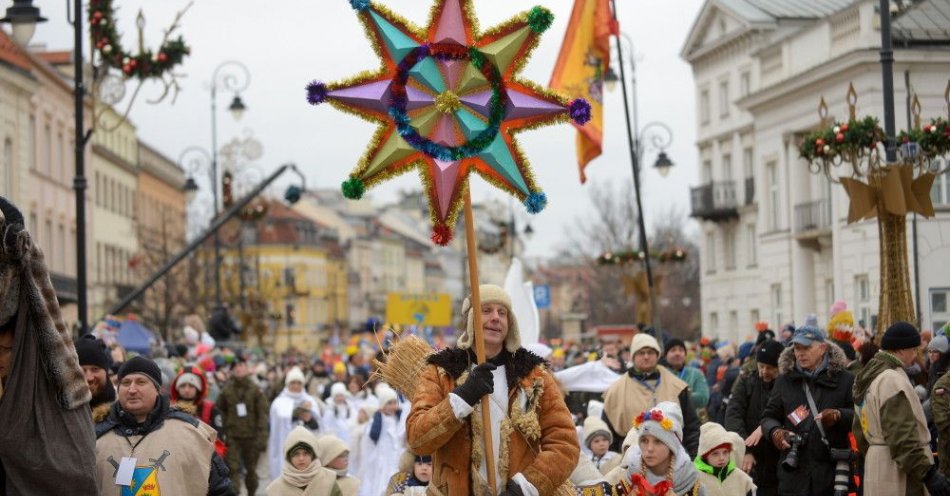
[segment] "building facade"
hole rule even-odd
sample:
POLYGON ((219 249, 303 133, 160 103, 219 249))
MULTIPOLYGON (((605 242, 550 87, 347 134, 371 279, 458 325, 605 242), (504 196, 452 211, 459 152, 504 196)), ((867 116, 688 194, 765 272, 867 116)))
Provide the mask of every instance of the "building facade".
MULTIPOLYGON (((692 216, 701 222, 703 335, 742 340, 754 332, 754 323, 765 320, 774 328, 790 322, 801 323, 807 314, 817 314, 823 323, 833 302, 844 299, 867 328, 874 327, 880 290, 877 220, 847 224, 848 198, 842 187, 811 171, 797 151, 802 137, 822 124, 817 111, 821 97, 827 102, 829 119, 848 120, 847 89, 853 83, 858 96, 857 115, 883 116, 880 61, 880 21, 874 0, 808 0, 780 3, 763 0, 708 0, 700 11, 681 54, 693 67, 696 90, 700 186, 691 189, 692 216)), ((950 10, 943 1, 922 0, 894 14, 896 115, 903 117, 907 95, 918 95, 925 118, 947 113, 944 95, 950 70, 950 10), (918 21, 926 11, 940 14, 929 25, 918 21)), ((940 260, 950 252, 950 201, 946 189, 947 177, 939 177, 932 195, 937 214, 933 219, 918 218, 916 240, 909 234, 910 254, 919 253, 910 263, 921 277, 916 289, 922 329, 938 327, 947 321, 949 267, 940 260)), ((905 119, 898 118, 898 128, 907 128, 905 119)))

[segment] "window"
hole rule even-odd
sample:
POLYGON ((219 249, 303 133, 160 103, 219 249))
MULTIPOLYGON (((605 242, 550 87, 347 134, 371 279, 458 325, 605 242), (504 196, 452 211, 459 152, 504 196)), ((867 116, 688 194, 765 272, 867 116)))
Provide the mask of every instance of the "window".
POLYGON ((62 165, 64 160, 64 141, 62 131, 57 132, 56 145, 56 155, 53 160, 52 164, 51 177, 57 181, 62 181, 63 175, 62 165))
POLYGON ((780 219, 779 184, 777 166, 776 162, 769 162, 766 166, 768 186, 769 186, 769 204, 770 214, 769 219, 770 223, 769 228, 773 231, 779 230, 781 225, 780 219))
POLYGON ((51 173, 52 167, 52 137, 51 128, 49 124, 44 125, 43 146, 43 154, 42 171, 47 175, 51 173))
POLYGON ((31 115, 29 120, 28 141, 28 151, 29 155, 28 162, 31 170, 35 170, 39 167, 36 161, 36 125, 37 125, 35 116, 31 115))
POLYGON ((856 294, 855 301, 856 301, 855 314, 856 319, 860 322, 864 322, 863 327, 867 328, 872 324, 871 301, 871 292, 869 280, 867 273, 855 276, 855 290, 856 294))
MULTIPOLYGON (((950 179, 947 174, 943 174, 936 176, 931 191, 931 198, 934 206, 950 206, 950 179)), ((934 166, 939 170, 945 168, 947 165, 943 159, 936 159, 934 162, 934 166)))
POLYGON ((65 273, 66 263, 66 233, 64 224, 59 224, 58 228, 57 249, 56 257, 58 264, 57 269, 65 273))
POLYGON ((700 107, 699 111, 701 124, 708 124, 710 121, 710 104, 709 89, 702 89, 700 95, 699 101, 700 103, 700 107))
POLYGON ((37 214, 35 213, 31 213, 30 216, 30 224, 26 227, 32 232, 37 232, 38 226, 37 214))
POLYGON ((753 325, 757 324, 760 320, 760 314, 758 309, 754 309, 750 311, 750 318, 753 325))
POLYGON ((737 337, 740 335, 739 329, 738 318, 738 313, 735 309, 729 312, 729 330, 734 333, 735 333, 737 337))
POLYGON ((708 160, 704 160, 702 166, 702 172, 701 170, 702 177, 702 184, 709 184, 712 180, 712 163, 708 160))
POLYGON ((97 283, 101 283, 103 280, 103 248, 101 243, 96 243, 96 279, 97 283))
POLYGON ((730 229, 724 233, 724 240, 725 270, 729 271, 735 270, 736 266, 735 229, 730 229))
POLYGON ((706 273, 715 273, 716 269, 716 261, 717 259, 715 242, 716 244, 715 233, 713 232, 706 233, 706 244, 705 248, 706 254, 706 273))
POLYGON ((709 316, 710 334, 713 336, 718 337, 719 333, 719 327, 718 316, 717 312, 711 312, 709 316))
POLYGON ((729 84, 728 80, 724 80, 719 82, 720 111, 720 117, 725 117, 729 116, 731 103, 729 92, 729 84))
POLYGON ((932 288, 930 291, 930 310, 932 329, 937 330, 945 326, 950 320, 950 304, 947 303, 950 301, 950 288, 932 288))
POLYGON ((12 139, 8 138, 4 142, 3 152, 2 169, 2 189, 0 189, 0 194, 9 198, 13 199, 17 197, 14 193, 14 174, 13 151, 12 139))
POLYGON ((773 316, 773 322, 776 327, 782 327, 784 320, 782 309, 782 288, 780 283, 777 284, 772 284, 770 290, 770 294, 773 316))
POLYGON ((748 267, 753 267, 757 266, 757 244, 756 227, 753 223, 746 226, 747 250, 749 259, 748 262, 748 267))
POLYGON ((732 164, 732 159, 731 154, 727 153, 723 154, 721 168, 722 166, 722 181, 733 181, 732 164))
POLYGON ((742 161, 744 178, 754 178, 754 159, 753 150, 751 147, 743 148, 743 157, 742 161))
POLYGON ((740 97, 744 97, 748 96, 751 92, 751 75, 748 70, 740 73, 740 97))

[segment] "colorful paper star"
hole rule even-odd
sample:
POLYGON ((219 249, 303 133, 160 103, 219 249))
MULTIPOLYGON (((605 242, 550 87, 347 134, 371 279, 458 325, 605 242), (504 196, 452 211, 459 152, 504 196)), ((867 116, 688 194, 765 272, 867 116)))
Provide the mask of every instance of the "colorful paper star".
POLYGON ((522 201, 531 213, 542 211, 547 201, 515 140, 516 132, 570 119, 582 124, 589 120, 590 106, 583 100, 568 101, 563 97, 517 76, 544 32, 554 19, 548 10, 538 6, 480 34, 470 0, 435 0, 427 29, 420 29, 382 6, 368 0, 350 0, 383 66, 377 71, 360 74, 349 80, 326 84, 314 82, 307 86, 309 103, 318 104, 326 101, 341 110, 381 124, 365 153, 343 187, 345 197, 360 198, 367 188, 417 168, 425 186, 433 225, 432 240, 443 245, 449 242, 472 171, 522 201))

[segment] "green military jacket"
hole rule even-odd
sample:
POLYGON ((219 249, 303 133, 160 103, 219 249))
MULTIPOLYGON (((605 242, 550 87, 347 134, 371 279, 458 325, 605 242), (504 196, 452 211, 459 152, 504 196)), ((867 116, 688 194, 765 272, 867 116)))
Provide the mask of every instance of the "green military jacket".
POLYGON ((242 379, 231 379, 224 387, 218 397, 216 404, 222 415, 225 433, 231 438, 244 440, 255 439, 262 448, 266 447, 269 434, 269 405, 263 394, 257 386, 248 376, 242 379))

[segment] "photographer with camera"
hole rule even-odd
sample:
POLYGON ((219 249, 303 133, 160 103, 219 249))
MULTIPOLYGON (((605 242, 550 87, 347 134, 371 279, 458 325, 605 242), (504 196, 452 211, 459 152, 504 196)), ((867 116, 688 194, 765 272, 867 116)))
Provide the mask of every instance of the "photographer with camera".
POLYGON ((816 327, 806 325, 796 330, 791 340, 791 346, 783 351, 779 359, 780 376, 776 379, 763 414, 761 424, 763 434, 780 451, 778 475, 778 495, 790 496, 845 494, 848 488, 850 463, 848 435, 854 414, 852 397, 853 375, 846 370, 848 361, 843 351, 836 345, 827 341, 824 331, 816 327))
POLYGON ((852 428, 860 449, 865 455, 865 496, 885 495, 896 496, 922 494, 924 485, 931 496, 950 496, 950 482, 938 470, 929 446, 930 436, 921 402, 903 368, 915 363, 921 343, 920 333, 913 325, 905 322, 897 322, 887 329, 881 341, 881 349, 858 374, 854 387, 856 414, 852 428))

